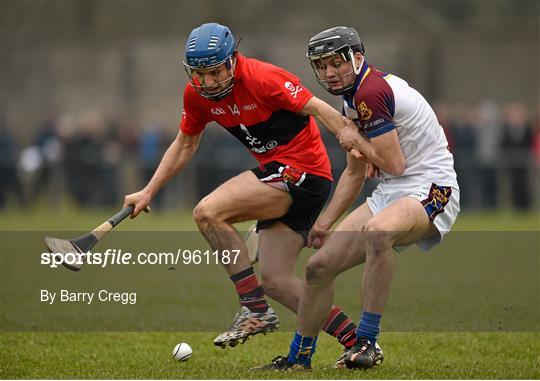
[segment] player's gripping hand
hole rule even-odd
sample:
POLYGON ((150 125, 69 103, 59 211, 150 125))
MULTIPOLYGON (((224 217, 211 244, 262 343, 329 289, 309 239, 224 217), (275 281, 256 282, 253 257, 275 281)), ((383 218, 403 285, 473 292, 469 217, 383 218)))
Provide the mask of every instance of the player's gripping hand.
POLYGON ((133 218, 137 217, 142 210, 147 209, 149 205, 152 198, 149 192, 143 189, 141 191, 127 195, 125 197, 123 206, 125 207, 129 205, 134 205, 134 211, 130 217, 133 218))
POLYGON ((346 127, 342 129, 337 133, 336 137, 338 138, 339 142, 343 149, 352 154, 355 158, 359 159, 366 160, 365 155, 356 148, 355 149, 356 144, 361 138, 360 133, 357 126, 349 119, 345 117, 341 117, 346 127))
POLYGON ((308 236, 308 240, 307 247, 310 248, 319 249, 323 246, 331 232, 328 230, 323 228, 316 222, 311 229, 308 236))

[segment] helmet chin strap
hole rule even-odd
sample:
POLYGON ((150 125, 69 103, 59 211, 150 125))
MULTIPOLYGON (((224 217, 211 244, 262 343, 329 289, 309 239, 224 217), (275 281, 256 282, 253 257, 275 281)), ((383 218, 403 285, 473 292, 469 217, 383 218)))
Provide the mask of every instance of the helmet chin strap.
MULTIPOLYGON (((364 62, 364 58, 362 55, 362 59, 360 63, 357 68, 354 64, 353 66, 355 75, 359 75, 364 62)), ((355 58, 354 60, 354 55, 352 55, 352 58, 353 62, 356 62, 355 58)))

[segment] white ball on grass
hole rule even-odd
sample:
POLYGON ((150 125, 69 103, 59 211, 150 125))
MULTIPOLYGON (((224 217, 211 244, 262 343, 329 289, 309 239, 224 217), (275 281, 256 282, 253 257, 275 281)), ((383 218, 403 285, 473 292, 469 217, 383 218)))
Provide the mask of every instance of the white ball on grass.
POLYGON ((172 354, 175 359, 179 361, 186 361, 190 358, 191 358, 193 352, 191 347, 186 343, 178 343, 174 348, 172 354))

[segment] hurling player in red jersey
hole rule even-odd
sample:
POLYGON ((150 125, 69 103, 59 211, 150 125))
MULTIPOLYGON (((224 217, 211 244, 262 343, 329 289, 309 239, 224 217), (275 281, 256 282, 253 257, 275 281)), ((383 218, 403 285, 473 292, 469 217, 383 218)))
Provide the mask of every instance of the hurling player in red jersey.
MULTIPOLYGON (((243 56, 237 52, 235 39, 227 27, 211 22, 193 30, 187 40, 185 68, 191 81, 184 90, 184 107, 179 133, 168 149, 154 175, 143 190, 125 197, 125 205, 135 204, 134 217, 149 204, 152 198, 165 183, 187 165, 196 151, 205 126, 210 122, 216 122, 237 138, 261 164, 227 181, 199 202, 192 214, 201 232, 215 251, 240 250, 240 255, 231 263, 222 262, 239 296, 241 307, 230 329, 215 338, 214 344, 223 347, 243 343, 250 335, 274 331, 279 325, 278 316, 268 304, 265 295, 272 297, 294 312, 298 309, 302 282, 293 275, 299 253, 306 242, 308 233, 328 198, 332 183, 330 163, 313 115, 322 121, 332 132, 337 133, 346 126, 340 114, 324 102, 316 98, 299 81, 297 77, 276 66, 243 56), (232 224, 249 220, 258 220, 260 284, 255 275, 244 242, 232 224)), ((322 328, 348 349, 355 344, 355 324, 337 307, 333 306, 322 328)), ((363 183, 365 168, 363 174, 358 175, 363 183)))

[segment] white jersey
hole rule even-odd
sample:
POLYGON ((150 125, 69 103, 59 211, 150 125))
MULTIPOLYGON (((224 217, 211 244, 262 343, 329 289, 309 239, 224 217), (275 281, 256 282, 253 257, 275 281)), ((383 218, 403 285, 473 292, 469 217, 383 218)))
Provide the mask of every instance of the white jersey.
POLYGON ((364 63, 354 95, 351 99, 344 98, 344 114, 351 119, 364 131, 368 138, 372 139, 389 131, 396 130, 401 148, 406 162, 406 166, 403 174, 399 176, 394 176, 381 171, 384 183, 409 186, 431 183, 459 190, 456 174, 454 168, 453 157, 448 148, 448 142, 432 108, 420 93, 409 86, 407 82, 394 75, 383 73, 364 63))

